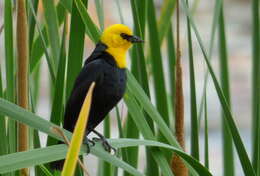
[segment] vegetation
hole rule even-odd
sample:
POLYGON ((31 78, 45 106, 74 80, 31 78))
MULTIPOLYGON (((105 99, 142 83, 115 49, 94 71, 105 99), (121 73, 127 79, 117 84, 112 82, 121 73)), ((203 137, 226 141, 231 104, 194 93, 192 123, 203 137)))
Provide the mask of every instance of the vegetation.
MULTIPOLYGON (((127 89, 124 100, 128 112, 127 117, 121 117, 121 107, 117 107, 117 125, 119 133, 118 139, 108 139, 112 146, 118 149, 118 155, 110 154, 103 149, 100 143, 91 148, 90 154, 99 157, 98 174, 107 176, 118 175, 120 169, 124 170, 124 175, 151 175, 173 175, 171 161, 173 155, 181 158, 191 175, 212 175, 209 161, 212 156, 208 154, 209 146, 208 124, 209 118, 208 113, 207 87, 208 79, 212 79, 222 110, 222 125, 224 157, 223 174, 229 176, 236 175, 233 154, 237 153, 244 175, 260 176, 260 93, 260 76, 259 45, 260 41, 259 24, 259 0, 252 0, 252 61, 253 65, 252 78, 252 158, 249 154, 241 137, 240 132, 231 109, 231 100, 228 59, 227 37, 225 30, 224 0, 215 0, 209 46, 201 39, 201 34, 194 20, 194 9, 199 2, 195 0, 193 4, 188 5, 188 0, 179 0, 180 9, 186 17, 187 31, 179 31, 186 34, 188 40, 184 43, 189 49, 190 93, 191 114, 185 114, 185 119, 191 117, 191 153, 183 150, 184 144, 177 140, 175 132, 175 112, 183 108, 178 100, 180 96, 178 86, 182 80, 181 75, 176 73, 181 67, 180 53, 176 51, 175 32, 178 27, 173 19, 175 17, 176 2, 172 0, 164 0, 162 6, 159 10, 155 8, 155 2, 151 0, 128 0, 132 12, 127 18, 133 18, 133 27, 134 33, 144 39, 145 44, 138 44, 133 47, 130 52, 131 69, 127 71, 128 80, 127 89), (192 46, 195 42, 200 47, 206 67, 203 93, 202 98, 196 93, 196 71, 194 67, 194 56, 192 46), (220 74, 219 79, 211 63, 212 52, 216 38, 219 42, 220 74), (200 155, 202 145, 199 141, 200 125, 204 123, 205 149, 203 155, 200 155), (140 146, 145 146, 146 162, 138 159, 140 146), (142 162, 146 166, 144 170, 140 170, 137 166, 142 162), (164 71, 163 62, 168 62, 168 72, 164 71), (170 82, 170 90, 166 88, 166 82, 170 82), (167 47, 163 48, 163 42, 167 47)), ((6 176, 19 175, 22 168, 32 168, 37 176, 48 175, 59 175, 49 168, 49 162, 65 158, 69 147, 65 144, 57 144, 58 140, 65 140, 52 129, 60 129, 63 119, 64 107, 76 77, 82 67, 84 48, 88 47, 85 41, 85 36, 96 44, 104 27, 105 15, 104 6, 107 2, 103 0, 94 0, 99 22, 95 22, 88 12, 88 0, 61 0, 56 2, 52 0, 20 0, 16 1, 4 0, 4 26, 0 28, 0 35, 5 35, 3 45, 5 50, 4 63, 1 59, 0 80, 0 174, 6 176), (50 121, 46 120, 35 113, 39 100, 40 80, 43 75, 40 74, 44 58, 47 62, 50 80, 49 84, 51 104, 50 121), (27 17, 14 15, 20 12, 15 3, 26 3, 27 17), (18 123, 27 124, 29 136, 24 133, 17 138, 18 123), (40 146, 39 130, 48 135, 47 146, 40 146), (17 142, 25 141, 28 136, 28 151, 21 152, 17 142), (40 2, 43 7, 43 12, 38 10, 40 2), (14 21, 19 22, 15 29, 14 21), (40 14, 45 20, 39 19, 40 14), (22 56, 25 60, 21 62, 22 56)), ((123 9, 120 0, 115 0, 120 18, 122 24, 126 18, 122 13, 123 9)), ((110 122, 108 118, 104 123, 104 133, 106 137, 110 137, 110 122)), ((63 133, 70 141, 72 134, 62 128, 63 133)), ((83 156, 88 149, 84 144, 79 152, 83 156)), ((83 175, 82 168, 77 168, 76 175, 83 175)), ((27 169, 23 169, 24 175, 28 175, 27 169)), ((75 158, 67 162, 76 162, 75 158)), ((76 139, 78 145, 80 140, 76 139)))

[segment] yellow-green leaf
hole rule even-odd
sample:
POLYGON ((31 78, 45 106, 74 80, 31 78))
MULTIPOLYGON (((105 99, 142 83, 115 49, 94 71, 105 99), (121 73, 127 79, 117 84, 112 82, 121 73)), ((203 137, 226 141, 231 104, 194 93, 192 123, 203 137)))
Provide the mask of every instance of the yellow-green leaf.
POLYGON ((83 104, 80 112, 79 117, 76 124, 75 129, 73 133, 70 147, 69 147, 65 162, 62 172, 62 176, 71 176, 74 174, 78 157, 80 149, 83 139, 85 133, 85 129, 87 124, 90 108, 93 90, 95 85, 95 83, 92 83, 87 94, 83 104))

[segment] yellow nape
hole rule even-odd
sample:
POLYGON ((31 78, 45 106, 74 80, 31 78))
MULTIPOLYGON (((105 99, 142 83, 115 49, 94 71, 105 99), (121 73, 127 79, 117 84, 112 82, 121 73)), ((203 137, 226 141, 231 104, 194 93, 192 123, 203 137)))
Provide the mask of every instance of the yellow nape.
POLYGON ((101 42, 105 44, 108 48, 107 47, 106 51, 113 56, 115 60, 118 67, 121 68, 126 68, 127 66, 126 58, 126 54, 128 50, 132 45, 132 43, 122 38, 121 35, 123 33, 128 35, 132 35, 132 32, 130 28, 125 25, 121 24, 115 24, 111 26, 110 26, 104 30, 103 34, 101 36, 101 42))

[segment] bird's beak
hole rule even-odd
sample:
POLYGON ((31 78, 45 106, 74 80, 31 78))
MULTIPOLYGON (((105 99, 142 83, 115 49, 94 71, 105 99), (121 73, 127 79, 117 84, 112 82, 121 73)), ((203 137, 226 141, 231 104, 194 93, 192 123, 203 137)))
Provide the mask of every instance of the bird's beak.
POLYGON ((122 38, 132 43, 143 43, 144 41, 138 37, 133 35, 130 35, 122 33, 121 36, 122 38))
POLYGON ((143 43, 144 41, 140 38, 136 36, 131 36, 128 38, 128 42, 129 41, 132 43, 143 43))

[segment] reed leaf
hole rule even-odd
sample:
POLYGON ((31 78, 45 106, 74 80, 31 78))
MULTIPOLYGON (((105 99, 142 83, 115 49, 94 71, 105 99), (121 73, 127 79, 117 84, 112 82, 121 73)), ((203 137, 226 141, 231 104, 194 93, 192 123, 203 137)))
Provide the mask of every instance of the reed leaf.
MULTIPOLYGON (((227 46, 225 30, 225 23, 224 16, 223 3, 220 11, 219 24, 219 50, 220 56, 219 54, 220 64, 220 70, 221 86, 229 108, 231 108, 230 105, 230 97, 229 74, 228 63, 227 46)), ((226 123, 227 123, 224 116, 225 116, 222 111, 222 126, 223 146, 223 156, 224 175, 226 176, 230 176, 235 175, 234 166, 234 161, 233 146, 232 137, 226 123)))
POLYGON ((245 175, 255 175, 255 172, 252 166, 245 148, 244 143, 243 143, 241 138, 237 127, 233 117, 232 113, 229 108, 228 104, 221 88, 216 77, 212 67, 209 61, 208 53, 206 51, 203 43, 199 33, 195 25, 192 17, 184 1, 181 1, 182 6, 185 13, 189 18, 190 20, 191 26, 193 30, 198 41, 199 45, 201 49, 208 69, 213 81, 215 88, 217 92, 218 96, 220 102, 228 124, 238 155, 245 175))
MULTIPOLYGON (((197 107, 196 92, 195 77, 194 62, 193 53, 193 49, 191 32, 190 23, 188 17, 187 19, 187 25, 188 41, 189 59, 189 63, 190 81, 190 91, 191 97, 190 102, 191 112, 190 117, 191 115, 191 155, 198 160, 199 160, 199 131, 198 126, 197 107)), ((188 2, 190 1, 186 0, 187 5, 188 7, 188 2)))
POLYGON ((93 92, 95 85, 95 83, 92 83, 88 91, 82 106, 81 109, 78 119, 75 126, 71 140, 71 143, 68 149, 68 153, 67 153, 61 176, 69 176, 74 175, 78 158, 78 157, 83 139, 85 134, 85 130, 87 125, 92 99, 93 92))
MULTIPOLYGON (((67 71, 66 94, 66 101, 70 95, 70 93, 72 90, 74 82, 82 66, 83 55, 84 49, 85 27, 82 20, 80 16, 79 10, 76 7, 76 1, 73 1, 72 8, 72 13, 70 25, 70 33, 69 44, 68 57, 67 66, 68 64, 67 71)), ((84 7, 89 2, 87 1, 85 2, 86 4, 83 4, 80 0, 82 6, 84 7)))
POLYGON ((260 127, 260 97, 259 93, 260 85, 260 59, 259 61, 260 55, 259 47, 260 39, 260 34, 259 29, 260 31, 259 16, 259 1, 255 0, 253 0, 252 3, 252 45, 252 77, 252 140, 253 142, 252 147, 253 145, 252 154, 252 163, 256 173, 260 176, 260 171, 259 167, 260 163, 260 133, 259 135, 260 127))

